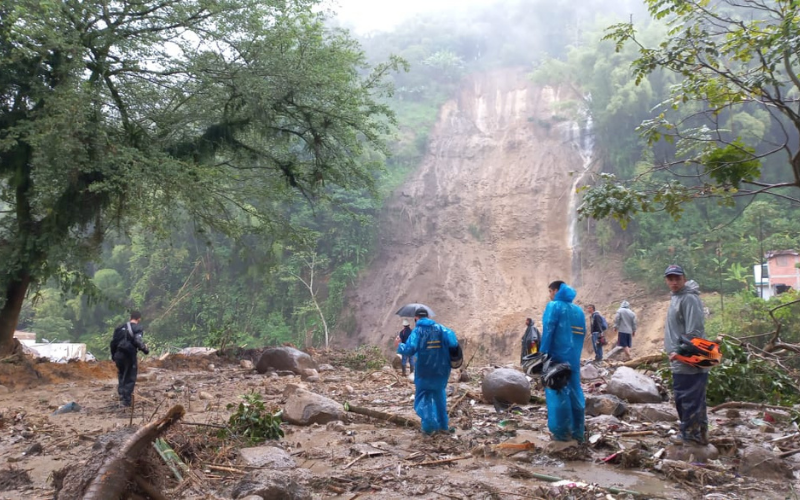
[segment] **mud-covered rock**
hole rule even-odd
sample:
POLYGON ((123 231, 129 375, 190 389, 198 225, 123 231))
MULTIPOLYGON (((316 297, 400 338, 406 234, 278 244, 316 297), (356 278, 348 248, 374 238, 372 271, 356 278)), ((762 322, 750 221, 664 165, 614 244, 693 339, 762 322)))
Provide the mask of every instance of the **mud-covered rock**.
POLYGON ((243 448, 239 450, 239 461, 242 465, 254 467, 268 468, 273 470, 280 469, 292 469, 297 467, 296 461, 283 449, 273 446, 259 446, 257 447, 243 448))
POLYGON ((789 479, 793 478, 793 474, 791 466, 784 460, 771 451, 756 445, 751 445, 741 451, 740 473, 761 479, 789 479))
POLYGON ((488 403, 500 402, 507 403, 526 404, 530 401, 531 391, 530 383, 525 375, 521 372, 517 370, 508 368, 499 368, 486 375, 483 380, 481 387, 483 400, 488 403))
POLYGON ((616 417, 620 417, 625 414, 628 409, 624 402, 614 395, 608 394, 603 394, 596 396, 590 396, 585 399, 586 403, 585 414, 589 416, 608 415, 612 415, 616 417))
POLYGON ((282 417, 284 421, 297 425, 325 424, 329 422, 344 419, 344 410, 341 404, 333 400, 315 393, 299 388, 295 388, 288 397, 282 417))
POLYGON ((675 460, 689 462, 705 462, 719 458, 719 453, 716 447, 710 444, 704 446, 698 444, 687 443, 683 444, 672 444, 667 447, 665 457, 670 460, 675 460))
POLYGON ((641 421, 652 422, 674 422, 678 421, 678 415, 676 410, 672 405, 665 403, 660 404, 642 404, 632 405, 630 408, 631 412, 637 416, 641 421))
POLYGON ((628 367, 619 367, 613 375, 606 388, 607 392, 627 401, 631 403, 658 403, 662 402, 662 398, 654 381, 646 375, 628 367))
POLYGON ((290 371, 296 374, 302 374, 305 369, 317 369, 315 361, 306 353, 291 347, 277 347, 264 350, 255 366, 258 373, 265 373, 269 371, 274 371, 279 372, 286 371, 290 371))
POLYGON ((581 380, 584 381, 594 380, 599 378, 603 376, 603 374, 599 368, 593 364, 589 363, 581 367, 580 374, 581 380))
POLYGON ((232 499, 242 499, 248 496, 256 495, 265 500, 311 500, 312 496, 304 483, 311 479, 311 473, 306 469, 296 469, 292 470, 260 470, 249 473, 237 484, 232 493, 232 499))

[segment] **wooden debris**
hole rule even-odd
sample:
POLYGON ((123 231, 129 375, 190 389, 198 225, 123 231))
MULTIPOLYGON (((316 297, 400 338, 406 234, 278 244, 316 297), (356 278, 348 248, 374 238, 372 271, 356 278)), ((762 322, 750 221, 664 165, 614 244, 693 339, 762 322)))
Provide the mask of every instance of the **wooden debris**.
POLYGON ((164 439, 158 437, 152 444, 161 458, 170 469, 175 477, 180 482, 184 481, 181 472, 185 473, 189 472, 188 466, 184 463, 173 449, 168 445, 164 439))
POLYGON ((708 409, 710 412, 714 413, 720 410, 728 408, 759 409, 757 410, 774 409, 778 409, 792 412, 793 408, 784 406, 764 404, 748 402, 726 402, 708 409))
POLYGON ((417 463, 416 465, 424 466, 431 465, 437 465, 444 464, 467 459, 472 458, 472 454, 467 455, 445 459, 428 461, 422 462, 417 463))
POLYGON ((635 368, 642 365, 660 362, 665 359, 664 354, 654 354, 656 355, 651 355, 640 357, 621 363, 620 366, 635 368))
POLYGON ((406 418, 401 416, 357 406, 352 405, 346 402, 344 406, 345 411, 363 415, 384 420, 406 427, 411 427, 419 429, 421 426, 420 422, 406 418))
POLYGON ((88 487, 84 496, 84 500, 107 500, 121 497, 129 481, 134 477, 136 460, 147 446, 184 416, 185 412, 181 405, 177 405, 170 409, 165 417, 141 428, 127 441, 119 452, 108 459, 99 470, 97 474, 88 487))

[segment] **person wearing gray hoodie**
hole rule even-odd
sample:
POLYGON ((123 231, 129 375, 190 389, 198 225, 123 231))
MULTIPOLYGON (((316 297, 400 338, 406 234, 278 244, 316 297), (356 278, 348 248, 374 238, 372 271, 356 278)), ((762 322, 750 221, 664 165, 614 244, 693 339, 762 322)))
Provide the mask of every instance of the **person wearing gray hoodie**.
POLYGON ((706 390, 708 382, 708 370, 684 363, 676 358, 681 338, 706 337, 704 327, 705 318, 702 303, 699 296, 699 286, 694 280, 687 280, 684 270, 679 265, 669 265, 664 274, 666 283, 672 294, 665 327, 664 344, 668 355, 673 376, 673 386, 676 408, 679 416, 681 435, 675 440, 675 444, 708 444, 707 432, 708 426, 706 399, 706 390))
POLYGON ((618 338, 617 345, 623 348, 626 360, 631 360, 632 339, 636 332, 637 327, 636 320, 636 314, 630 308, 629 301, 623 300, 620 307, 617 311, 614 318, 614 330, 618 332, 618 338))

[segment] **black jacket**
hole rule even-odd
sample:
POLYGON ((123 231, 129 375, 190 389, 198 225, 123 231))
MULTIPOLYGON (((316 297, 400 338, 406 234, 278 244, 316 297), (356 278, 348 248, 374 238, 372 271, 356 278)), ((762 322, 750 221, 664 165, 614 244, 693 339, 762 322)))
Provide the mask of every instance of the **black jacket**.
POLYGON ((130 335, 127 328, 127 321, 115 329, 112 340, 110 344, 110 348, 112 359, 117 351, 119 344, 127 337, 135 348, 147 354, 149 351, 143 340, 143 329, 140 324, 134 323, 130 323, 133 336, 130 335))
POLYGON ((398 335, 400 338, 401 343, 406 343, 412 331, 410 327, 408 326, 404 326, 403 330, 400 331, 398 335))
POLYGON ((597 332, 599 333, 603 332, 602 323, 599 312, 595 311, 591 316, 591 332, 593 333, 597 332))

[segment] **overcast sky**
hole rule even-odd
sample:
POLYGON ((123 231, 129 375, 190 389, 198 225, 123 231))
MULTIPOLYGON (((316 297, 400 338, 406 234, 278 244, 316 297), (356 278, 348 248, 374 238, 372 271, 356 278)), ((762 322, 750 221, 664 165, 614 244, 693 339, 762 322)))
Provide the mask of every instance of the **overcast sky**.
POLYGON ((361 33, 390 30, 399 23, 417 13, 440 11, 448 9, 460 9, 472 5, 493 3, 493 0, 328 0, 334 11, 339 13, 339 17, 344 23, 353 25, 356 31, 361 33))

